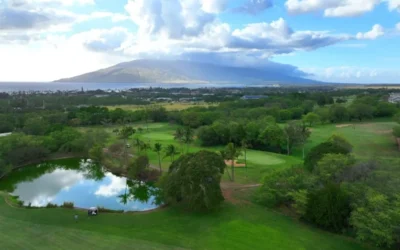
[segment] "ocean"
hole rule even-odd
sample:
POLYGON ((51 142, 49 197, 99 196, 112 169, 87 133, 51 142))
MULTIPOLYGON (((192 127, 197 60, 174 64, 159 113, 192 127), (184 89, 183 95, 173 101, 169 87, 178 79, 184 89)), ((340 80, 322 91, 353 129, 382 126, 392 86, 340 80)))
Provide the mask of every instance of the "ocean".
POLYGON ((7 92, 30 91, 54 91, 81 90, 82 88, 85 90, 95 90, 99 89, 104 90, 120 90, 134 88, 148 88, 152 87, 175 88, 203 88, 210 87, 208 88, 217 87, 245 87, 245 84, 220 84, 222 83, 214 84, 211 83, 207 84, 177 84, 155 83, 82 83, 50 82, 0 82, 0 92, 7 92))

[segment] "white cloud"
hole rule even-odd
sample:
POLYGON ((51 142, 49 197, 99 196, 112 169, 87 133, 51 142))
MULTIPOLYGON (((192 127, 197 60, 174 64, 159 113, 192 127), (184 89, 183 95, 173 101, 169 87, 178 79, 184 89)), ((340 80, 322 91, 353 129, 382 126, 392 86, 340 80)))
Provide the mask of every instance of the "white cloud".
POLYGON ((92 0, 9 0, 9 5, 11 6, 18 7, 28 5, 36 6, 39 5, 51 5, 55 4, 67 6, 78 5, 94 5, 96 1, 92 0))
POLYGON ((207 25, 211 23, 215 20, 215 14, 222 10, 226 1, 207 0, 134 0, 129 0, 125 7, 126 11, 130 14, 131 19, 138 25, 139 29, 138 36, 144 38, 156 35, 161 35, 167 38, 180 38, 184 36, 196 36, 202 33, 207 25))
MULTIPOLYGON (((228 0, 200 0, 200 1, 202 5, 202 10, 208 13, 212 13, 217 14, 224 11, 226 9, 228 2, 228 0)), ((191 1, 193 0, 188 0, 191 1)))
POLYGON ((297 14, 313 12, 319 11, 323 11, 324 16, 331 17, 344 17, 357 16, 371 11, 379 4, 381 0, 287 0, 285 5, 289 13, 297 14))
POLYGON ((316 68, 300 68, 300 69, 313 75, 312 79, 328 82, 349 83, 393 83, 398 82, 398 77, 400 76, 396 69, 372 68, 365 67, 345 66, 336 66, 338 67, 316 68))
POLYGON ((48 202, 52 202, 56 198, 58 193, 62 190, 69 190, 69 188, 75 185, 84 179, 84 177, 81 173, 77 173, 76 171, 58 169, 50 173, 47 173, 32 181, 20 183, 17 188, 14 192, 14 194, 19 196, 21 200, 25 201, 27 205, 29 202, 33 206, 45 206, 48 202))
POLYGON ((396 10, 400 12, 400 0, 387 0, 388 4, 388 7, 390 11, 392 11, 396 10))
POLYGON ((85 45, 86 42, 95 40, 96 36, 90 39, 88 35, 84 33, 74 35, 69 38, 62 35, 48 35, 45 37, 40 37, 34 40, 28 40, 24 43, 3 43, 0 47, 0 53, 2 60, 0 60, 1 76, 1 81, 52 81, 63 77, 72 76, 85 73, 107 67, 120 62, 130 60, 126 57, 104 53, 99 53, 89 50, 85 45))
POLYGON ((130 19, 131 18, 127 15, 119 13, 115 13, 111 12, 99 11, 101 12, 94 12, 87 15, 83 15, 82 18, 82 19, 86 19, 84 18, 88 19, 86 20, 93 19, 109 18, 113 21, 111 22, 116 22, 125 21, 130 19))
POLYGON ((385 33, 384 29, 381 25, 377 24, 375 24, 370 31, 366 32, 367 33, 363 33, 361 32, 357 33, 356 38, 361 40, 362 39, 370 40, 374 40, 381 36, 383 36, 385 33))
POLYGON ((126 184, 126 180, 125 178, 117 177, 110 173, 105 173, 106 177, 110 180, 109 184, 99 186, 99 188, 95 191, 95 195, 100 196, 106 197, 110 197, 115 196, 119 194, 126 188, 127 188, 126 184))

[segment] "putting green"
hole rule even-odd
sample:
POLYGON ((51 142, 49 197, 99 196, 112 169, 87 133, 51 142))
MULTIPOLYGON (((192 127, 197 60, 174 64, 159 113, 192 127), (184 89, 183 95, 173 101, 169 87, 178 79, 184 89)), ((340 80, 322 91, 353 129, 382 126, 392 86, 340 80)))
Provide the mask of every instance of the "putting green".
MULTIPOLYGON (((278 155, 273 153, 264 152, 262 151, 248 150, 247 153, 247 158, 248 162, 250 162, 254 164, 263 165, 275 165, 282 164, 286 162, 284 158, 285 156, 278 155)), ((239 158, 242 160, 244 159, 244 155, 243 155, 239 158)))

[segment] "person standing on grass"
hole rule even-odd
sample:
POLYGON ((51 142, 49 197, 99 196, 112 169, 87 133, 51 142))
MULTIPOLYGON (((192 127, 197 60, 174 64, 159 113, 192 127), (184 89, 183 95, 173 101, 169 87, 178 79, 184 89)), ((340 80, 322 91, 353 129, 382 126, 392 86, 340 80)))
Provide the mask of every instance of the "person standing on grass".
POLYGON ((78 221, 78 215, 76 214, 75 213, 74 217, 76 224, 78 221))

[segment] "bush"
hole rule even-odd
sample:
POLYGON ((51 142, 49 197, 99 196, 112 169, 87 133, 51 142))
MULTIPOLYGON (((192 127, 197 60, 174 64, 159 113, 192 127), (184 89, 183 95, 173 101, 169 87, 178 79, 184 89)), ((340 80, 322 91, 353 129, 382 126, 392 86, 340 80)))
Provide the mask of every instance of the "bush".
POLYGON ((309 153, 307 155, 305 159, 304 164, 305 168, 311 172, 313 171, 319 161, 327 154, 342 154, 346 155, 350 153, 352 151, 352 147, 350 143, 349 143, 344 139, 338 136, 333 136, 326 142, 320 144, 311 149, 309 153))
POLYGON ((72 208, 70 209, 74 208, 74 203, 72 202, 64 202, 62 206, 64 208, 72 208))
POLYGON ((292 168, 281 170, 277 170, 265 176, 262 185, 258 191, 256 195, 256 201, 261 204, 271 208, 283 204, 290 205, 294 201, 292 193, 293 189, 294 190, 306 189, 313 185, 315 179, 310 175, 301 167, 292 167, 292 168))
POLYGON ((308 196, 308 201, 305 215, 305 219, 325 229, 334 231, 339 232, 347 227, 350 215, 351 210, 350 208, 349 197, 346 192, 341 189, 339 185, 329 184, 321 189, 316 191, 310 192, 308 196))

